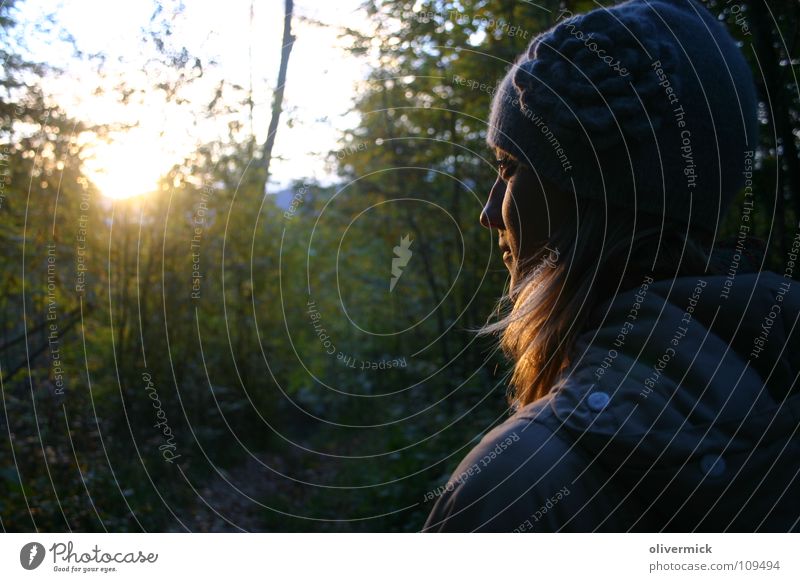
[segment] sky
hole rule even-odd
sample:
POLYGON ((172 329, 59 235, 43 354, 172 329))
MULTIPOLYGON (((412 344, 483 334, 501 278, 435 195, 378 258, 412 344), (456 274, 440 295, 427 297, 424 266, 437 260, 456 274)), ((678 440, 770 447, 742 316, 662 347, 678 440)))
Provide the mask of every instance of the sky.
MULTIPOLYGON (((189 102, 179 105, 167 103, 161 92, 150 90, 159 70, 147 64, 148 52, 140 31, 147 26, 156 4, 152 1, 72 0, 68 1, 26 0, 20 5, 20 21, 27 27, 43 22, 46 15, 54 15, 57 29, 69 31, 81 52, 106 54, 102 78, 89 60, 73 58, 70 46, 57 41, 53 32, 26 33, 27 46, 35 59, 61 68, 66 74, 53 76, 46 89, 71 116, 92 123, 129 123, 137 127, 114 134, 112 143, 90 143, 91 158, 85 163, 86 172, 106 196, 123 198, 155 189, 158 178, 202 143, 225 136, 231 118, 218 114, 205 119, 203 112, 220 80, 248 88, 252 66, 255 108, 254 124, 259 143, 264 142, 271 112, 270 105, 278 71, 283 22, 283 0, 258 0, 253 3, 254 19, 250 26, 250 0, 227 0, 223 3, 200 0, 185 3, 185 10, 173 21, 175 46, 185 46, 205 64, 203 76, 182 94, 189 102), (122 105, 114 87, 123 79, 131 88, 150 89, 122 105), (95 95, 96 86, 105 90, 95 95), (218 66, 208 65, 212 58, 218 66)), ((331 180, 325 162, 327 152, 336 148, 342 131, 356 124, 354 114, 347 114, 353 100, 356 84, 367 75, 367 63, 348 54, 343 48, 346 41, 337 38, 340 26, 363 27, 366 18, 358 8, 362 0, 296 0, 293 29, 296 39, 289 66, 283 113, 273 155, 271 192, 287 186, 292 179, 315 178, 325 183, 331 180), (303 16, 330 25, 323 28, 304 21, 303 16)))

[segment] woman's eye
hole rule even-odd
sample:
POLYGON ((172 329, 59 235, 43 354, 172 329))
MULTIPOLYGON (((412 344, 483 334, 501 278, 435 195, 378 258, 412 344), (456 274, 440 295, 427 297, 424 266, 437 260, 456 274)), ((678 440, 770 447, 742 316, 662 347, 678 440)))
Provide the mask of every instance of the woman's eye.
POLYGON ((497 161, 498 174, 502 179, 506 181, 512 177, 516 168, 516 164, 511 160, 507 159, 503 159, 497 161))

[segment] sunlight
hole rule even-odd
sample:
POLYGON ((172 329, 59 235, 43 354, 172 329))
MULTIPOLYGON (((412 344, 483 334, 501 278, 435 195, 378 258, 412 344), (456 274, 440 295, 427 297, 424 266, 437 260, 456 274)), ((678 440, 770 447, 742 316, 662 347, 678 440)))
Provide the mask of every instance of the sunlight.
POLYGON ((97 186, 104 196, 116 199, 123 199, 154 192, 158 187, 159 178, 169 171, 173 157, 163 150, 156 139, 142 139, 138 140, 124 139, 110 144, 103 144, 96 146, 92 158, 86 162, 86 174, 97 186))

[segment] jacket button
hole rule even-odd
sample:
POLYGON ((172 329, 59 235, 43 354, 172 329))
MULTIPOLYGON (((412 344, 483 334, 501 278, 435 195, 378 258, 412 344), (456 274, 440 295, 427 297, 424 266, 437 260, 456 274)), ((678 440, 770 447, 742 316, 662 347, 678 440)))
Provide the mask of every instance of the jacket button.
POLYGON ((608 404, 610 400, 610 396, 606 392, 598 391, 592 393, 588 396, 587 403, 589 408, 594 412, 598 412, 605 408, 608 404))
POLYGON ((726 470, 726 464, 723 457, 711 454, 709 454, 702 457, 700 461, 700 468, 707 476, 712 478, 721 476, 726 470))

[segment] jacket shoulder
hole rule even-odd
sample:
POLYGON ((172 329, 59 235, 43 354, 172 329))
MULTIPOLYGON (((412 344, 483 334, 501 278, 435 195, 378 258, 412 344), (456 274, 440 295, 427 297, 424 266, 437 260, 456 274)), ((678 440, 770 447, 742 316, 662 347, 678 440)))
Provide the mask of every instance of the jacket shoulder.
MULTIPOLYGON (((582 495, 574 495, 575 481, 587 466, 588 462, 576 445, 551 423, 540 422, 550 412, 547 406, 539 405, 537 415, 525 409, 488 433, 471 451, 459 465, 441 492, 422 531, 555 531, 565 526, 569 518, 568 506, 576 510, 575 504, 582 495)), ((576 523, 575 530, 587 527, 576 523)), ((587 489, 582 477, 581 489, 587 489)))

